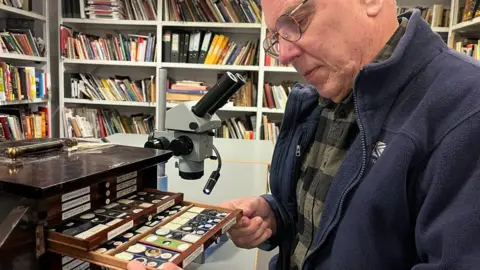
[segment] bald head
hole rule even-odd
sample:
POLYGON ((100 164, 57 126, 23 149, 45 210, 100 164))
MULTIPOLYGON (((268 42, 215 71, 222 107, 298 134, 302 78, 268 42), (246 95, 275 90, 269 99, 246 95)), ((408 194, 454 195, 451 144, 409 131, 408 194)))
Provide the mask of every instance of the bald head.
MULTIPOLYGON (((342 100, 351 90, 354 78, 362 66, 372 61, 395 31, 398 26, 396 15, 396 5, 395 0, 309 0, 291 15, 302 30, 301 38, 294 42, 279 38, 280 56, 281 64, 292 64, 309 83, 317 87, 320 95, 337 102, 342 100)), ((289 13, 297 7, 301 0, 261 0, 266 23, 269 30, 273 31, 280 26, 284 29, 296 29, 294 25, 277 24, 277 20, 281 15, 289 13)))

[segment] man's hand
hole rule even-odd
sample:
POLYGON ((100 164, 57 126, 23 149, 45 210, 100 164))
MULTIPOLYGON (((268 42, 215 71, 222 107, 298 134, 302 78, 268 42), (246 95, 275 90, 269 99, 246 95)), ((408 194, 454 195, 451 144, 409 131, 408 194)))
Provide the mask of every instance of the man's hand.
POLYGON ((224 208, 235 210, 236 209, 243 209, 243 216, 238 223, 229 230, 228 234, 237 247, 246 248, 248 249, 257 247, 276 233, 276 221, 273 213, 268 203, 261 197, 252 197, 248 198, 237 199, 223 203, 220 206, 224 208))
MULTIPOLYGON (((130 261, 127 266, 127 270, 146 270, 145 266, 143 265, 138 261, 130 261)), ((167 264, 163 264, 161 269, 166 270, 183 270, 180 268, 172 263, 165 263, 167 264)))

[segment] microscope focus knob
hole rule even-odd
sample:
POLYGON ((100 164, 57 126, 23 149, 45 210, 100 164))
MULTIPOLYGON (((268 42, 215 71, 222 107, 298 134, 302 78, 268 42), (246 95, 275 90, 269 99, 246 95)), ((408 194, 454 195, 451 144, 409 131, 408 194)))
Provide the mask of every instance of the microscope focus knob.
POLYGON ((194 145, 192 141, 189 137, 185 136, 181 136, 173 140, 170 144, 170 149, 173 153, 174 156, 186 155, 190 154, 193 150, 194 145))

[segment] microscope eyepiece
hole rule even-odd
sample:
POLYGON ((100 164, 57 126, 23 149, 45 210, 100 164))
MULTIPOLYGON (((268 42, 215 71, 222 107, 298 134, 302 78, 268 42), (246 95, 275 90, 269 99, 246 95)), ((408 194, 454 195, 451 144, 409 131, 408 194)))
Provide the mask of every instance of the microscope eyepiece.
POLYGON ((212 108, 221 100, 225 93, 229 91, 231 87, 235 85, 238 81, 237 77, 231 72, 226 72, 205 95, 199 100, 195 106, 193 106, 192 110, 195 115, 199 117, 204 117, 207 113, 213 111, 212 108))

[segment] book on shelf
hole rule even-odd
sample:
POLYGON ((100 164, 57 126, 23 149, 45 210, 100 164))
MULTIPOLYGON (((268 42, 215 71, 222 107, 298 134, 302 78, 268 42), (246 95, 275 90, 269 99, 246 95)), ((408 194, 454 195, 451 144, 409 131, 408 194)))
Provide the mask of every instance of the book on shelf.
POLYGON ((48 97, 49 89, 49 79, 48 74, 29 66, 14 66, 4 62, 0 62, 0 101, 15 101, 24 100, 45 99, 48 97))
POLYGON ((150 134, 154 128, 154 115, 146 115, 141 113, 129 115, 122 115, 117 110, 111 109, 105 109, 80 107, 78 108, 65 108, 62 121, 64 122, 64 133, 66 137, 89 138, 102 138, 116 133, 139 134, 150 134))
POLYGON ((263 107, 273 109, 273 108, 280 109, 284 110, 285 108, 288 97, 292 89, 296 82, 292 81, 284 81, 277 85, 270 83, 265 83, 264 86, 263 103, 263 107))
POLYGON ((63 18, 101 19, 120 20, 157 20, 157 0, 62 0, 62 14, 63 18))
POLYGON ((259 0, 163 0, 163 20, 168 21, 206 22, 237 23, 261 23, 262 17, 262 12, 260 2, 259 0))
POLYGON ((268 140, 275 144, 278 138, 279 133, 281 124, 281 122, 277 122, 270 120, 269 119, 267 115, 262 115, 262 121, 260 131, 260 139, 263 140, 268 140))
POLYGON ((7 53, 30 56, 41 57, 45 56, 45 44, 42 38, 35 36, 35 33, 33 24, 33 20, 11 19, 2 19, 0 22, 0 27, 4 30, 0 32, 0 53, 7 53))
POLYGON ((70 59, 91 60, 120 61, 147 62, 155 62, 157 57, 156 52, 156 37, 152 32, 147 35, 129 34, 105 34, 105 36, 100 36, 88 34, 81 32, 73 31, 68 26, 60 25, 60 49, 63 57, 70 59))
POLYGON ((463 40, 456 42, 455 45, 454 49, 458 52, 462 53, 473 58, 477 60, 480 60, 480 40, 478 39, 463 39, 463 40))
POLYGON ((133 80, 128 76, 115 75, 112 77, 100 77, 92 74, 84 73, 65 73, 64 88, 67 97, 80 99, 99 100, 120 101, 149 102, 153 103, 156 102, 156 97, 155 76, 151 76, 147 78, 137 80, 133 80))
MULTIPOLYGON (((423 19, 429 23, 431 27, 449 27, 450 23, 450 16, 451 8, 446 8, 443 4, 436 4, 429 6, 417 6, 413 8, 420 10, 422 15, 423 19)), ((412 9, 411 7, 397 7, 397 13, 398 15, 406 12, 412 9)))
MULTIPOLYGON (((170 103, 180 103, 190 101, 198 101, 210 90, 210 86, 201 81, 183 80, 178 80, 176 81, 171 78, 167 78, 167 87, 166 100, 170 103)), ((256 88, 251 75, 247 73, 241 75, 246 79, 246 84, 238 90, 224 107, 232 106, 239 107, 252 107, 256 102, 256 88)), ((221 79, 222 73, 217 74, 217 79, 221 79)))
POLYGON ((37 111, 33 111, 27 107, 23 108, 11 107, 4 107, 0 107, 0 139, 13 140, 19 140, 39 138, 45 138, 49 137, 48 107, 39 107, 37 111))
POLYGON ((163 62, 189 63, 193 63, 213 65, 258 65, 259 40, 248 40, 244 42, 235 42, 229 36, 211 31, 203 31, 197 30, 189 32, 187 31, 176 31, 166 30, 163 35, 162 40, 163 62))
POLYGON ((27 11, 32 11, 32 1, 34 0, 0 0, 0 3, 4 5, 20 9, 27 11))
POLYGON ((256 115, 250 115, 250 116, 240 117, 235 117, 224 119, 222 119, 222 126, 215 130, 215 136, 219 138, 236 139, 255 140, 255 131, 256 115))

